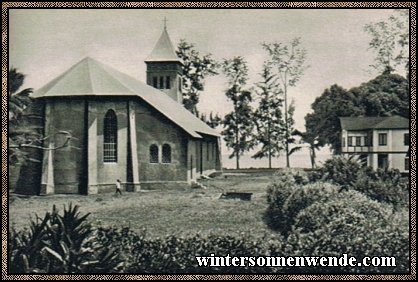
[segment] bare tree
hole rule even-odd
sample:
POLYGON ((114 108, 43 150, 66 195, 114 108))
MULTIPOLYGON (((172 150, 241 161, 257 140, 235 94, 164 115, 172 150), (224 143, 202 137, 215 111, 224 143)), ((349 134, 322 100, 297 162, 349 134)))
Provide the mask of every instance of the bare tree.
POLYGON ((276 75, 278 76, 281 82, 279 86, 284 94, 284 110, 285 134, 286 167, 290 167, 289 158, 292 153, 288 145, 292 142, 293 138, 291 134, 293 124, 291 124, 293 118, 289 117, 289 110, 295 110, 288 106, 290 106, 288 102, 289 95, 288 91, 290 87, 294 87, 303 75, 308 66, 305 64, 307 53, 305 49, 301 47, 301 43, 300 38, 294 38, 290 44, 277 43, 263 44, 264 49, 267 51, 270 57, 271 64, 275 66, 276 75))

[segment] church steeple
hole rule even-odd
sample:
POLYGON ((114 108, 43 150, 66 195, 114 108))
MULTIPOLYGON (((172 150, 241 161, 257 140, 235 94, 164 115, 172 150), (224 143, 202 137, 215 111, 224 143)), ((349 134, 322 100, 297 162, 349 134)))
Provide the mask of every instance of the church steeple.
POLYGON ((147 66, 147 84, 166 93, 172 98, 182 104, 182 93, 181 89, 182 85, 181 81, 182 67, 182 63, 176 52, 171 40, 168 34, 165 19, 164 24, 164 28, 160 37, 150 55, 146 58, 145 62, 147 66))

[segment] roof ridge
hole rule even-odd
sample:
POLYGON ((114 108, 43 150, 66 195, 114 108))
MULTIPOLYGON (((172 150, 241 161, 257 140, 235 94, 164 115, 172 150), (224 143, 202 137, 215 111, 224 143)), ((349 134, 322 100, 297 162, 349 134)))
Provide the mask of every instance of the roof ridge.
MULTIPOLYGON (((119 79, 111 74, 107 69, 107 68, 111 68, 105 64, 102 63, 98 61, 96 61, 96 63, 102 66, 102 70, 106 73, 111 77, 118 81, 121 84, 135 95, 136 91, 129 86, 127 85, 119 79)), ((114 71, 116 71, 120 73, 120 74, 127 75, 115 69, 114 71)))
POLYGON ((93 59, 87 56, 84 60, 86 60, 87 64, 88 71, 87 72, 89 82, 90 80, 90 85, 91 93, 94 93, 94 87, 92 79, 90 74, 91 70, 90 65, 90 60, 91 60, 93 59))
MULTIPOLYGON (((50 90, 57 85, 58 82, 60 81, 67 75, 75 68, 84 60, 87 58, 83 58, 83 59, 79 61, 75 64, 70 67, 69 69, 65 71, 60 75, 45 85, 35 91, 34 93, 39 91, 48 86, 49 86, 49 90, 50 90)), ((33 96, 36 97, 37 95, 33 96)))

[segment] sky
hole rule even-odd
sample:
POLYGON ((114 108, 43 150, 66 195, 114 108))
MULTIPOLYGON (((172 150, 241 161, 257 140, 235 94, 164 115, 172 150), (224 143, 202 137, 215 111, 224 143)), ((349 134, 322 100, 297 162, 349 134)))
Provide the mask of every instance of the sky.
MULTIPOLYGON (((296 128, 304 131, 304 116, 311 110, 310 106, 314 100, 333 84, 337 84, 347 89, 368 81, 378 75, 369 67, 373 62, 374 55, 368 48, 370 37, 363 29, 365 24, 386 19, 394 10, 388 9, 151 9, 11 9, 9 20, 9 67, 15 67, 26 76, 24 87, 39 88, 85 57, 89 56, 136 78, 141 81, 145 81, 146 71, 144 60, 149 55, 160 36, 164 26, 163 19, 167 17, 167 30, 175 46, 182 39, 192 43, 201 54, 211 53, 214 59, 219 61, 237 56, 243 56, 249 64, 249 87, 259 81, 263 63, 268 57, 260 44, 276 42, 289 43, 294 37, 301 37, 302 46, 307 50, 307 69, 296 87, 290 88, 288 94, 295 102, 295 112, 296 128)), ((201 94, 198 109, 205 113, 215 112, 224 115, 232 109, 232 104, 225 98, 226 78, 221 74, 205 80, 205 89, 201 94)))

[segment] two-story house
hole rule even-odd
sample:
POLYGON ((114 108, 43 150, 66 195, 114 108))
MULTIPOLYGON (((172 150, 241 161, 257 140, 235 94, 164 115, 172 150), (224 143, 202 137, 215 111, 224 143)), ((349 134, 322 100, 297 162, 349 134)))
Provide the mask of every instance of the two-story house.
POLYGON ((358 155, 364 165, 370 166, 374 169, 381 168, 392 168, 397 169, 404 173, 409 171, 410 160, 409 159, 409 147, 410 141, 409 124, 409 120, 403 117, 397 115, 388 117, 341 117, 340 120, 342 132, 342 153, 350 155, 353 154, 358 155))

